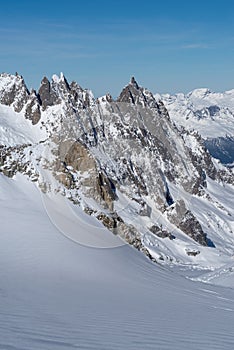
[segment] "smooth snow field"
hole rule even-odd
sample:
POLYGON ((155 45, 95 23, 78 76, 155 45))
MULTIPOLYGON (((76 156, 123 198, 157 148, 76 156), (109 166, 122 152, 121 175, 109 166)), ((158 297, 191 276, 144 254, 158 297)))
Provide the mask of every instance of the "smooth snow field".
POLYGON ((41 195, 36 187, 21 176, 11 179, 0 175, 0 303, 0 350, 52 350, 87 349, 92 350, 181 349, 234 349, 234 289, 192 281, 149 260, 141 253, 126 245, 117 248, 103 249, 85 247, 73 242, 60 233, 50 220, 42 203, 41 195))

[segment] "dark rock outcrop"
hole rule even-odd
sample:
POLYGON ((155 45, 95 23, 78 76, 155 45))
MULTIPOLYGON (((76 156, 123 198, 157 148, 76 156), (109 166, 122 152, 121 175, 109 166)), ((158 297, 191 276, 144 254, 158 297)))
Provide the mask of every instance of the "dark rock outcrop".
POLYGON ((171 232, 169 232, 161 227, 158 226, 158 225, 154 225, 150 227, 149 230, 154 234, 160 238, 170 238, 168 239, 172 240, 176 238, 171 232))
POLYGON ((32 90, 28 99, 25 110, 25 118, 31 120, 33 125, 37 124, 39 121, 41 117, 41 114, 40 101, 37 95, 35 90, 32 90))
POLYGON ((159 109, 159 106, 154 97, 152 93, 145 89, 139 86, 134 77, 132 77, 130 82, 122 91, 120 95, 117 100, 117 102, 122 103, 128 103, 136 105, 138 105, 146 107, 159 109))
POLYGON ((51 84, 47 78, 48 77, 44 77, 41 82, 40 89, 39 87, 38 95, 40 99, 42 105, 42 109, 44 110, 49 106, 55 105, 55 104, 59 103, 59 101, 58 97, 55 92, 52 88, 51 84))
POLYGON ((183 200, 182 199, 178 201, 175 204, 167 210, 167 214, 170 221, 174 224, 182 231, 187 235, 200 244, 204 246, 211 246, 212 242, 208 239, 206 234, 203 230, 201 225, 197 219, 190 210, 187 209, 183 200))

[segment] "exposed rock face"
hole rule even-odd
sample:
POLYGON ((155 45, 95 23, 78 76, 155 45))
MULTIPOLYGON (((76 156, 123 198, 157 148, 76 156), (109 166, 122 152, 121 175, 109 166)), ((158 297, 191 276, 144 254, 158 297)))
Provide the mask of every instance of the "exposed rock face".
POLYGON ((8 147, 0 146, 0 172, 9 177, 13 177, 18 172, 28 176, 31 177, 31 180, 34 181, 34 179, 38 177, 38 174, 31 171, 31 164, 25 156, 25 151, 32 145, 28 145, 24 144, 17 147, 8 147))
POLYGON ((104 202, 111 211, 113 211, 113 201, 117 199, 117 197, 115 191, 115 187, 113 183, 108 177, 103 174, 105 173, 100 172, 98 178, 97 190, 101 197, 104 202))
POLYGON ((193 256, 194 257, 200 254, 200 251, 198 250, 188 250, 187 248, 186 253, 188 256, 193 256))
POLYGON ((141 107, 146 107, 159 109, 159 106, 154 97, 152 93, 145 89, 139 86, 134 77, 132 77, 130 82, 122 91, 120 95, 117 100, 117 102, 128 103, 143 106, 141 107))
POLYGON ((45 110, 48 106, 52 106, 58 103, 59 101, 58 97, 55 92, 52 88, 51 84, 47 78, 45 77, 44 77, 41 82, 41 85, 39 89, 38 94, 40 98, 42 106, 42 109, 45 110))
POLYGON ((164 229, 163 229, 160 227, 156 225, 154 225, 150 227, 149 230, 154 234, 161 238, 169 238, 171 240, 175 239, 176 237, 171 233, 164 229))
POLYGON ((29 97, 28 96, 28 101, 26 105, 25 114, 25 118, 31 120, 33 125, 37 124, 39 121, 41 117, 41 114, 40 101, 37 95, 35 90, 32 90, 29 97))
POLYGON ((85 109, 91 106, 91 105, 94 100, 94 98, 92 94, 89 90, 83 89, 75 82, 73 82, 69 85, 64 75, 61 73, 60 77, 53 75, 51 83, 45 76, 42 81, 39 89, 38 94, 40 98, 43 110, 46 110, 46 108, 60 103, 63 101, 67 106, 67 112, 71 115, 71 111, 75 112, 75 108, 85 109))
POLYGON ((86 172, 92 171, 92 170, 96 169, 96 163, 94 159, 87 148, 79 142, 68 142, 67 144, 63 144, 65 143, 59 145, 60 147, 59 152, 60 150, 60 154, 62 157, 64 152, 64 160, 67 166, 71 166, 74 169, 83 173, 86 172), (61 148, 65 147, 65 153, 63 149, 61 148))
POLYGON ((211 243, 207 238, 207 236, 204 232, 199 222, 189 209, 187 209, 183 200, 178 200, 173 207, 169 208, 167 212, 171 222, 173 223, 185 233, 190 237, 200 244, 204 246, 212 245, 212 241, 211 243))
POLYGON ((83 188, 83 192, 88 196, 93 198, 111 211, 113 210, 113 201, 117 198, 115 192, 115 187, 113 183, 102 171, 98 170, 97 164, 94 158, 86 146, 77 141, 72 141, 60 142, 57 157, 57 161, 55 167, 55 172, 56 176, 66 187, 70 189, 78 186, 83 188), (80 178, 77 184, 72 174, 73 172, 78 173, 80 178))

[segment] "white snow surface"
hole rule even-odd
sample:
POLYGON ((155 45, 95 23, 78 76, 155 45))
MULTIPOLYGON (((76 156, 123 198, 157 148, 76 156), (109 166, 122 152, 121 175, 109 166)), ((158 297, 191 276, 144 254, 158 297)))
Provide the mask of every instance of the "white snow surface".
POLYGON ((163 101, 168 111, 171 118, 177 125, 181 125, 190 130, 197 130, 203 138, 210 138, 230 136, 234 136, 234 90, 227 91, 222 93, 215 93, 206 88, 202 88, 200 89, 196 89, 187 94, 179 93, 175 95, 164 94, 162 95, 157 94, 155 97, 163 101), (213 107, 213 112, 208 109, 213 107))
MULTIPOLYGON (((197 349, 233 349, 234 345, 233 323, 234 319, 234 289, 208 284, 214 276, 208 276, 205 283, 184 278, 189 272, 186 268, 178 274, 150 261, 141 254, 127 245, 113 249, 97 249, 85 247, 73 242, 60 233, 50 220, 42 204, 41 195, 36 186, 21 175, 9 179, 0 174, 0 214, 1 218, 0 239, 0 350, 50 350, 59 349, 63 350, 78 349, 112 350, 121 349, 133 350, 140 349, 197 349)), ((233 278, 233 267, 229 265, 229 280, 233 278)), ((78 226, 76 230, 85 230, 78 226)))
POLYGON ((0 103, 0 143, 7 146, 14 146, 23 144, 34 143, 38 142, 46 137, 46 133, 41 127, 41 123, 33 126, 30 120, 25 119, 23 111, 17 114, 12 107, 5 106, 0 103))

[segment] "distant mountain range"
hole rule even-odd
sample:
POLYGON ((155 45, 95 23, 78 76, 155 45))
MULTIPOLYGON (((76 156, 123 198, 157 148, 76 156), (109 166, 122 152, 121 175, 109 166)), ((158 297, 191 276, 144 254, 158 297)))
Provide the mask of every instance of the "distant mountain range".
POLYGON ((174 95, 164 94, 166 95, 156 95, 155 97, 163 101, 172 119, 178 125, 183 126, 187 129, 192 130, 196 130, 205 140, 205 144, 213 157, 220 159, 222 163, 231 165, 234 161, 234 90, 227 91, 223 93, 214 93, 207 89, 197 89, 186 95, 181 93, 174 95))

